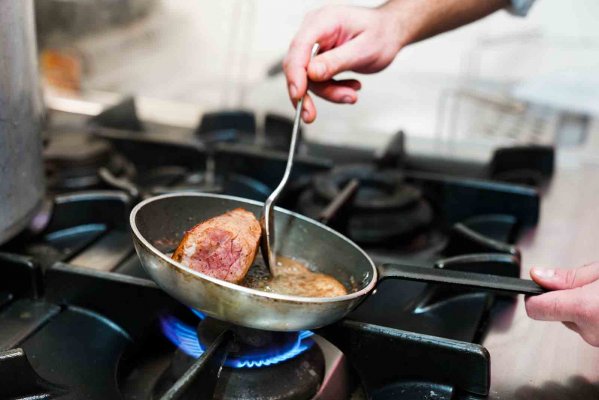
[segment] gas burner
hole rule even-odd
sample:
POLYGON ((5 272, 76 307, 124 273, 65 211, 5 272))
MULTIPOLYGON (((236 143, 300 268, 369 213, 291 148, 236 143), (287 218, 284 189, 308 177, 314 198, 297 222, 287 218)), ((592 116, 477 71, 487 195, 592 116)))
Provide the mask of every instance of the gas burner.
MULTIPOLYGON (((291 140, 291 134, 293 126, 293 120, 285 116, 271 113, 266 113, 263 123, 263 132, 258 133, 256 117, 253 112, 242 110, 230 110, 228 111, 221 111, 204 114, 200 123, 195 132, 198 139, 205 145, 210 146, 217 143, 233 143, 249 145, 255 145, 275 150, 288 151, 291 140)), ((300 128, 299 135, 299 141, 301 144, 302 133, 300 128)))
POLYGON ((100 175, 104 183, 110 187, 125 191, 136 200, 155 195, 176 192, 203 192, 228 194, 263 201, 270 194, 271 189, 261 181, 241 171, 239 173, 222 168, 217 168, 213 158, 205 148, 190 142, 170 141, 162 140, 137 134, 132 134, 115 131, 103 131, 95 135, 110 142, 112 146, 134 166, 134 173, 115 174, 105 168, 100 171, 100 175))
POLYGON ((107 141, 77 132, 68 132, 52 137, 44 151, 44 157, 49 188, 56 191, 89 189, 99 187, 101 180, 97 172, 99 168, 104 167, 116 173, 123 174, 130 174, 130 167, 124 159, 114 154, 112 146, 107 141))
MULTIPOLYGON (((263 331, 240 327, 231 327, 235 332, 235 342, 229 349, 229 356, 223 365, 233 368, 259 368, 279 364, 296 357, 311 348, 314 343, 310 338, 314 333, 308 331, 304 331, 287 333, 263 331)), ((206 318, 201 312, 193 310, 194 314, 198 316, 200 321, 197 331, 194 327, 172 316, 161 317, 161 327, 165 336, 184 353, 193 358, 198 358, 205 352, 206 346, 210 344, 223 329, 222 325, 216 320, 206 318)))
MULTIPOLYGON (((233 338, 227 346, 227 355, 214 390, 214 399, 241 399, 250 398, 273 399, 308 399, 315 395, 323 380, 325 368, 324 358, 322 353, 311 338, 313 333, 309 331, 293 332, 272 332, 227 325, 218 321, 204 317, 203 313, 193 310, 200 322, 197 329, 173 316, 161 317, 161 327, 164 334, 178 348, 169 366, 157 381, 154 390, 155 397, 159 397, 175 383, 211 345, 224 330, 233 331, 233 338)), ((186 391, 186 395, 193 395, 193 389, 186 391)))
POLYGON ((254 113, 243 110, 230 110, 228 111, 221 111, 210 113, 205 113, 195 131, 196 136, 203 144, 212 145, 216 143, 229 142, 252 144, 256 141, 256 121, 254 113))
POLYGON ((553 175, 555 154, 553 147, 538 145, 524 145, 497 149, 494 153, 488 169, 488 173, 492 179, 499 181, 535 187, 540 187, 553 175))
POLYGON ((270 193, 271 189, 263 183, 256 179, 243 175, 231 173, 225 174, 214 174, 202 172, 191 172, 186 174, 179 182, 170 186, 160 185, 156 185, 150 186, 149 192, 153 195, 157 195, 176 192, 193 192, 214 193, 227 194, 251 199, 259 201, 264 201, 270 193))
POLYGON ((189 170, 183 167, 175 166, 165 166, 151 169, 135 175, 134 177, 116 176, 106 169, 101 167, 99 173, 104 183, 110 187, 127 192, 133 199, 138 200, 156 195, 178 192, 194 192, 228 194, 260 201, 264 201, 271 191, 269 187, 257 180, 247 176, 231 173, 225 175, 189 170))
POLYGON ((356 242, 370 244, 383 242, 387 243, 400 239, 413 239, 419 236, 423 229, 429 226, 433 218, 433 210, 418 188, 404 181, 404 177, 401 172, 394 170, 378 170, 369 165, 352 165, 333 169, 327 173, 316 176, 313 181, 312 187, 304 192, 299 199, 299 207, 300 211, 310 216, 317 215, 322 208, 331 203, 351 180, 355 179, 359 180, 359 187, 352 203, 347 222, 346 233, 356 242))
POLYGON ((317 194, 328 201, 332 201, 340 192, 343 187, 352 179, 359 179, 360 187, 352 207, 356 210, 382 210, 386 211, 402 209, 410 206, 422 198, 420 190, 413 186, 404 183, 404 176, 397 170, 375 170, 372 166, 364 165, 355 165, 335 169, 329 173, 317 176, 314 180, 314 188, 317 194))
MULTIPOLYGON (((241 368, 222 367, 211 399, 225 400, 234 399, 285 399, 304 400, 313 398, 322 382, 324 373, 324 358, 318 347, 314 346, 309 350, 290 360, 280 364, 258 368, 241 368)), ((173 357, 170 364, 157 381, 153 389, 153 398, 160 398, 191 366, 195 359, 178 350, 173 357)), ((187 395, 182 398, 194 398, 192 389, 187 395)), ((202 391, 202 385, 198 385, 198 392, 202 391)))

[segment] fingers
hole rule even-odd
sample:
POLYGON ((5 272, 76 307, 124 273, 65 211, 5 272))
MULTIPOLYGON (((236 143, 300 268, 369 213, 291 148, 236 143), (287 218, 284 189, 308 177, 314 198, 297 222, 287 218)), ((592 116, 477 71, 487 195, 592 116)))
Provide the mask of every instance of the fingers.
POLYGON ((569 329, 575 332, 580 334, 580 331, 577 325, 573 322, 566 321, 562 323, 569 329))
POLYGON ((553 291, 541 295, 533 296, 526 298, 525 303, 526 311, 529 317, 537 320, 548 321, 557 321, 576 322, 581 313, 583 302, 581 298, 581 288, 573 288, 575 289, 553 291))
POLYGON ((599 279, 599 263, 595 262, 576 269, 543 269, 533 268, 530 273, 533 280, 545 288, 557 290, 558 289, 570 289, 583 286, 593 282, 599 279))
POLYGON ((599 346, 599 263, 593 263, 574 270, 537 270, 531 271, 531 276, 539 283, 546 287, 557 290, 537 296, 528 297, 525 301, 526 313, 533 319, 548 321, 562 321, 566 327, 578 333, 585 341, 594 346, 599 346))
POLYGON ((310 50, 312 45, 305 42, 292 42, 283 65, 288 87, 289 97, 293 100, 297 100, 306 92, 307 88, 306 68, 309 61, 310 50))
POLYGON ((310 94, 306 94, 304 98, 303 109, 301 116, 305 123, 311 123, 315 120, 317 115, 316 108, 314 104, 313 100, 310 94))
MULTIPOLYGON (((310 90, 320 97, 336 103, 353 104, 357 101, 357 93, 361 88, 361 83, 355 79, 337 81, 333 80, 328 82, 316 83, 310 83, 310 90)), ((303 108, 301 116, 305 123, 312 123, 315 119, 317 114, 314 102, 310 94, 306 94, 304 100, 303 108)), ((297 100, 292 100, 294 107, 297 105, 297 100)))
POLYGON ((338 35, 338 31, 335 23, 328 18, 314 18, 315 14, 311 13, 307 17, 302 24, 298 33, 292 41, 284 61, 283 66, 288 86, 289 95, 292 100, 297 100, 307 92, 307 70, 310 59, 311 50, 314 43, 319 43, 322 49, 327 48, 336 41, 338 35))
POLYGON ((338 81, 332 80, 325 82, 314 82, 310 83, 310 90, 318 96, 334 103, 353 104, 357 101, 357 93, 361 88, 361 84, 359 81, 351 79, 352 80, 344 80, 338 81))
MULTIPOLYGON (((313 100, 309 93, 305 93, 304 99, 302 107, 301 116, 302 120, 306 123, 312 123, 315 119, 317 115, 316 108, 313 100)), ((299 100, 292 100, 293 106, 295 109, 299 100)))
POLYGON ((330 80, 337 74, 341 72, 357 69, 368 64, 372 63, 373 59, 368 42, 363 34, 339 46, 318 55, 312 59, 309 63, 307 71, 310 79, 317 82, 321 82, 330 80))

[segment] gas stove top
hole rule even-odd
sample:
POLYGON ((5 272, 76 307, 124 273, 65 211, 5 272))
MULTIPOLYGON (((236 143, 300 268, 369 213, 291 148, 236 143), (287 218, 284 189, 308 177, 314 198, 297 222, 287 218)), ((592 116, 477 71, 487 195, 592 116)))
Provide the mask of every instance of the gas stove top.
MULTIPOLYGON (((278 115, 267 115, 263 122, 247 110, 207 113, 194 131, 139 121, 133 100, 127 100, 93 118, 55 114, 47 132, 45 156, 49 197, 27 231, 0 248, 0 396, 11 398, 37 397, 63 399, 344 399, 482 399, 488 394, 491 359, 481 344, 490 315, 515 299, 473 291, 464 291, 411 282, 383 281, 372 295, 343 321, 317 330, 284 334, 224 326, 166 296, 145 274, 134 252, 127 225, 129 209, 143 198, 158 194, 179 191, 216 192, 264 201, 284 171, 291 121, 278 115)), ((382 152, 302 142, 291 183, 280 205, 329 224, 361 245, 377 264, 393 262, 519 277, 521 257, 514 243, 520 234, 538 223, 541 188, 553 172, 553 148, 530 146, 498 149, 489 163, 480 164, 430 157, 412 157, 405 149, 409 142, 400 131, 382 152), (473 254, 491 254, 478 260, 473 254)))

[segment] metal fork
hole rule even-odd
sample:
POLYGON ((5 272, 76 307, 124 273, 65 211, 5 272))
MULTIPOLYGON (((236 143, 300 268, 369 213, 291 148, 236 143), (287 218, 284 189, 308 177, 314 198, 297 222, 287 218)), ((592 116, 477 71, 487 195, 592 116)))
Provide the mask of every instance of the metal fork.
MULTIPOLYGON (((298 100, 296 107, 291 140, 285 172, 280 183, 267 199, 264 204, 260 221, 262 230, 261 246, 261 250, 264 261, 269 269, 272 276, 275 276, 274 268, 276 265, 275 242, 275 237, 274 204, 287 183, 292 170, 301 118, 301 114, 304 97, 298 100)), ((311 53, 311 60, 318 52, 321 46, 317 43, 313 45, 311 53)))

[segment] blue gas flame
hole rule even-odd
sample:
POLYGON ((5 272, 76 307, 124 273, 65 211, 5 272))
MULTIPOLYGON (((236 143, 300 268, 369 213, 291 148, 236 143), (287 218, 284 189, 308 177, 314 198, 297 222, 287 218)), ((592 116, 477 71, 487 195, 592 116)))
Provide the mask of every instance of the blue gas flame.
MULTIPOLYGON (((314 334, 310 331, 299 331, 296 339, 293 343, 282 348, 272 349, 262 354, 254 354, 236 357, 228 357, 223 365, 234 368, 257 368, 277 364, 295 357, 307 350, 315 343, 309 338, 314 334)), ((185 323, 173 316, 165 316, 160 319, 161 328, 164 334, 173 344, 179 348, 186 354, 194 358, 199 358, 201 354, 205 351, 205 347, 199 342, 197 333, 194 327, 185 323)), ((191 309, 202 321, 205 317, 201 312, 191 309)))

